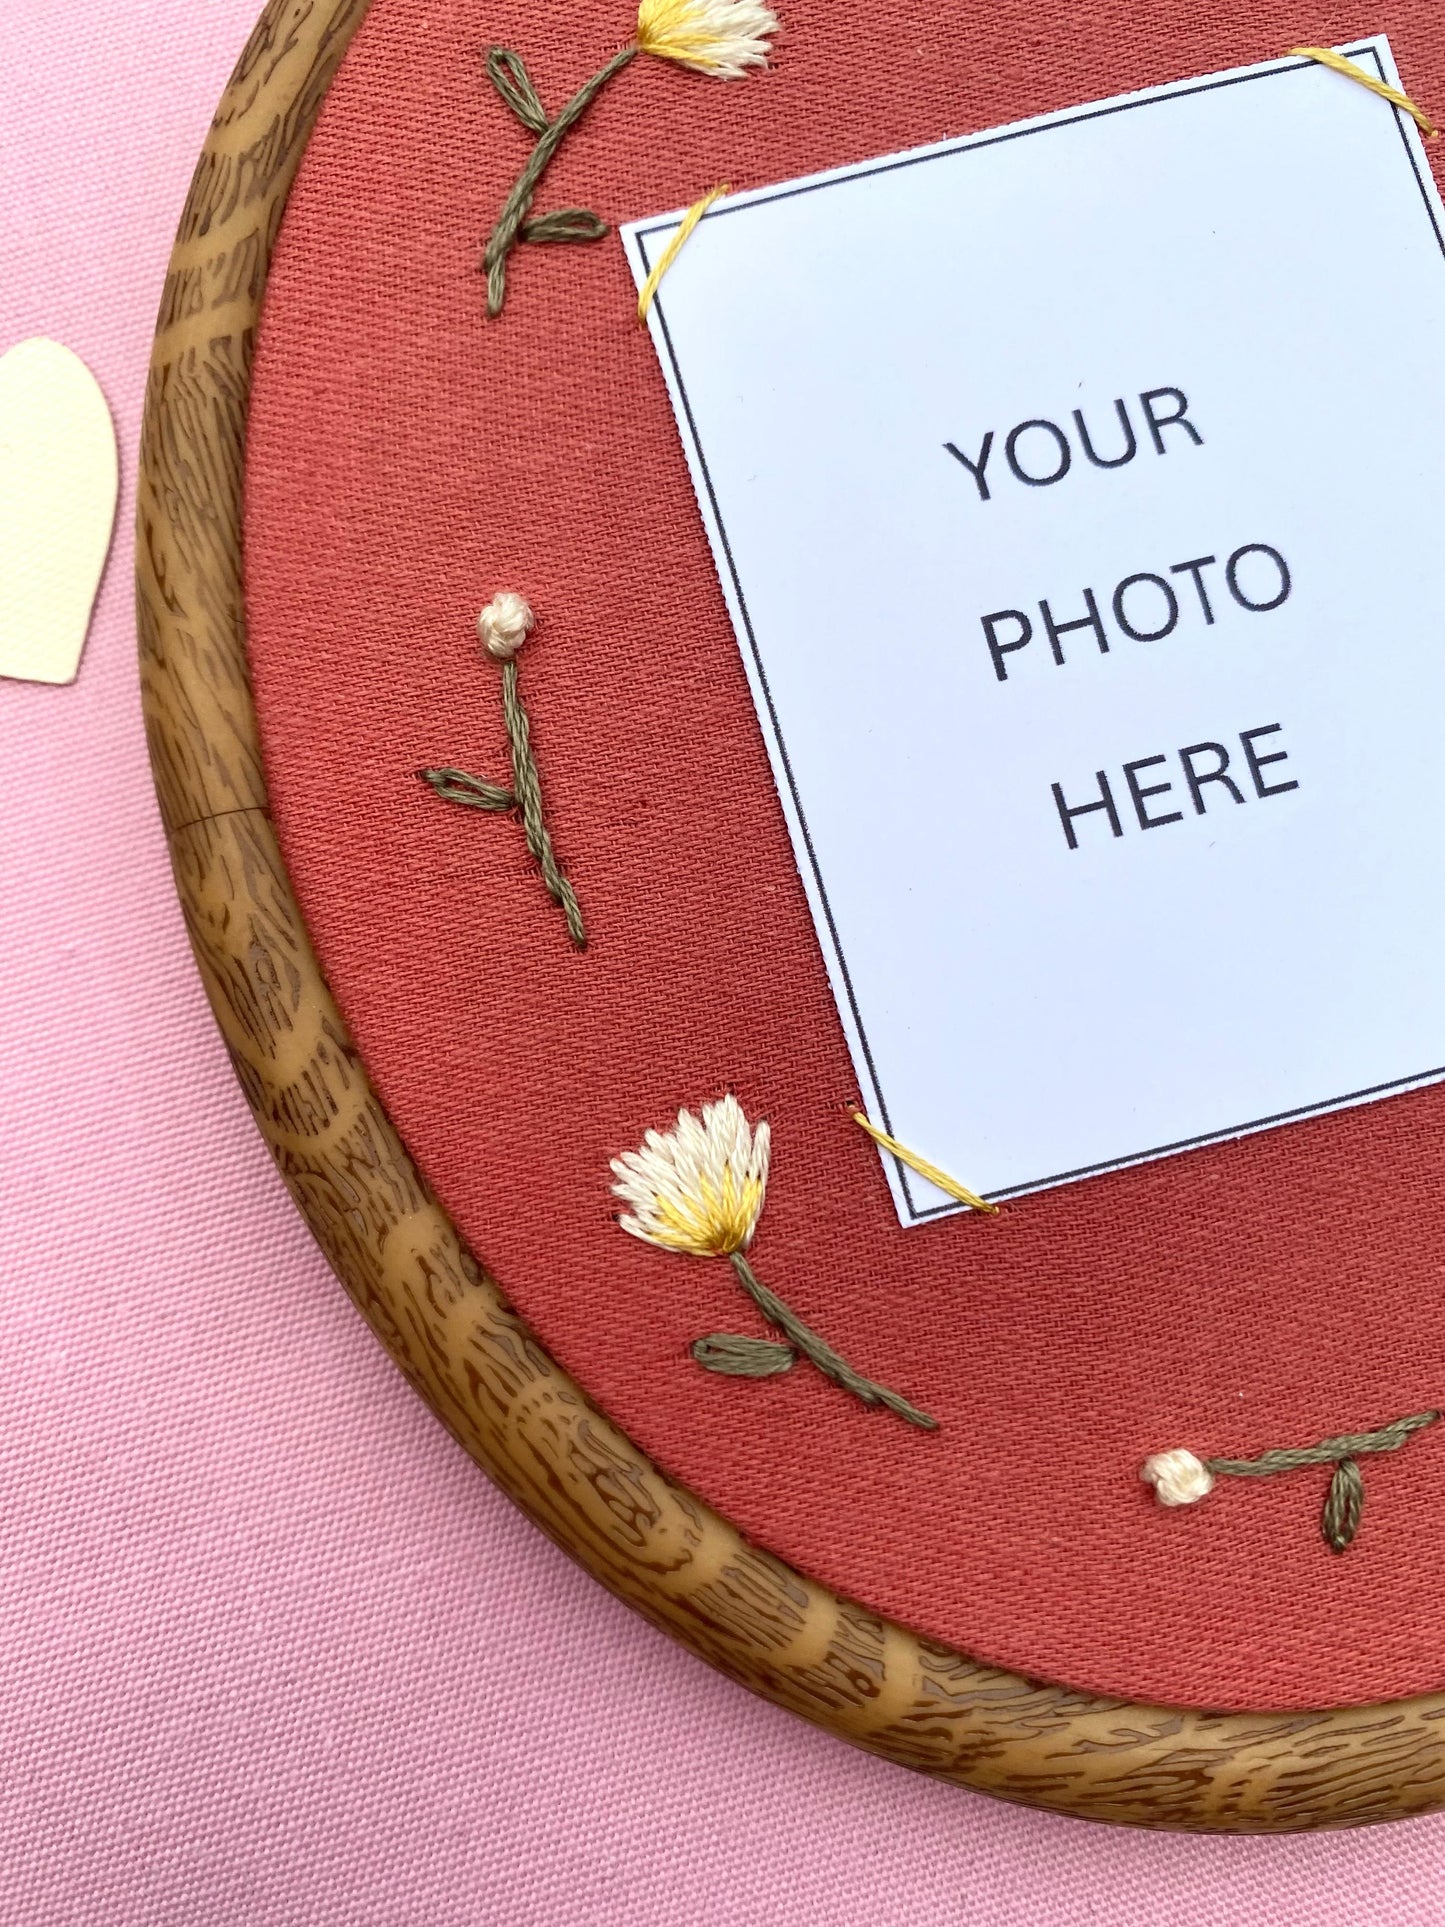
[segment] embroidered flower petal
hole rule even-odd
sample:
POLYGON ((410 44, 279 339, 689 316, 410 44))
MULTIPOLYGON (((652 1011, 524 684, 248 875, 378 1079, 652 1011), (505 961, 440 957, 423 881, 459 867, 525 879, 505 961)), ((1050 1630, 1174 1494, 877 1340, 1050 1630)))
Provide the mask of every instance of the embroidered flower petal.
POLYGON ((700 1256, 721 1256, 745 1250, 752 1240, 765 1198, 770 1156, 770 1132, 764 1120, 753 1130, 736 1099, 730 1095, 703 1108, 701 1118, 680 1110, 675 1127, 667 1133, 647 1131, 641 1148, 612 1160, 613 1192, 632 1209, 618 1220, 628 1233, 662 1248, 700 1256))
POLYGON ((740 78, 749 67, 766 65, 769 39, 778 31, 777 17, 758 0, 640 0, 636 44, 644 52, 719 78, 740 78))

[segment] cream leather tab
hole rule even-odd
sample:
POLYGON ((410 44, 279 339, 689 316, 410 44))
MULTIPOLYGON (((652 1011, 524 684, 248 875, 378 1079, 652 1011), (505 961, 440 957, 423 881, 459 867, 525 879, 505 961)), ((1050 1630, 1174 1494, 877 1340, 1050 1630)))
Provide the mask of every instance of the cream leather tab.
POLYGON ((117 444, 110 410, 93 375, 80 359, 59 343, 38 337, 18 344, 0 358, 0 676, 57 684, 75 680, 113 532, 118 492, 117 444))

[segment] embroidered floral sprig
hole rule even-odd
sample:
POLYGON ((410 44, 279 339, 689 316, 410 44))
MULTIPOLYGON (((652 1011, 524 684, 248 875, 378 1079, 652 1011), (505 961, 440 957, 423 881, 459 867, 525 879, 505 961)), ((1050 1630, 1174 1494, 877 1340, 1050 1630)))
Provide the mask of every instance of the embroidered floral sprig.
POLYGON ((588 209, 568 208, 531 220, 530 210, 541 180, 565 137, 606 85, 641 53, 720 79, 741 78, 750 67, 766 65, 769 41, 779 28, 777 18, 758 0, 640 0, 635 37, 582 86, 554 117, 548 115, 519 53, 496 45, 487 50, 486 65, 491 83, 521 123, 537 141, 495 224, 482 260, 488 283, 487 313, 495 319, 505 303, 508 258, 517 243, 594 242, 607 234, 608 225, 588 209))
POLYGON ((1253 1460, 1201 1459, 1186 1448, 1175 1448, 1149 1457, 1141 1469, 1140 1477, 1154 1488, 1157 1501, 1165 1507, 1192 1505, 1208 1497, 1218 1477, 1266 1477, 1311 1466, 1334 1465, 1323 1508, 1320 1528, 1328 1546, 1341 1554, 1355 1541, 1364 1505, 1364 1482, 1357 1460, 1363 1456, 1399 1451, 1415 1433, 1436 1422, 1442 1414, 1434 1410, 1401 1419, 1374 1432, 1334 1437, 1307 1448, 1268 1451, 1253 1460))
POLYGON ((756 1277, 746 1257, 766 1199, 771 1153, 770 1128, 765 1120, 753 1127, 732 1094, 702 1108, 700 1119, 683 1109, 671 1131, 647 1131, 641 1148, 613 1160, 614 1193, 631 1208, 618 1222, 630 1234, 661 1249, 696 1257, 727 1258, 744 1290, 786 1344, 722 1332, 695 1341, 691 1356, 705 1369, 728 1376, 763 1378, 787 1372, 800 1354, 830 1380, 867 1405, 881 1405, 918 1427, 935 1430, 938 1423, 898 1394, 862 1376, 756 1277))
POLYGON ((528 847, 540 870, 548 893, 563 911, 571 941, 580 950, 586 947, 585 927, 576 894, 561 869, 545 821, 541 783, 531 743, 530 720, 520 693, 517 656, 536 623, 532 609, 520 595, 506 591, 497 595, 478 618, 478 631, 487 654, 502 665, 502 710, 510 748, 513 781, 510 790, 453 767, 420 770, 419 776, 445 801, 478 810, 500 812, 520 809, 528 847))

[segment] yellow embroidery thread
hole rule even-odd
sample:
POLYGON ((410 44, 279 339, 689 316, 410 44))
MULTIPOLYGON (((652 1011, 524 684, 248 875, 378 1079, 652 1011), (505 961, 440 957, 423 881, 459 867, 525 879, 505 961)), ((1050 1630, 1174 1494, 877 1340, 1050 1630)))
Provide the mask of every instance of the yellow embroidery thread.
POLYGON ((650 273, 640 293, 637 306, 638 323, 645 324, 662 280, 705 215, 716 202, 730 191, 730 183, 722 183, 714 188, 691 207, 650 273))
POLYGON ((947 1195, 959 1202, 985 1215, 998 1215, 1001 1207, 987 1201, 911 1150, 870 1121, 860 1110, 850 1113, 854 1122, 879 1145, 947 1195))
POLYGON ((1303 46, 1288 50, 1291 55, 1310 59, 1355 82, 1385 101, 1410 115, 1427 139, 1437 138, 1439 130, 1422 109, 1404 93, 1371 75, 1358 65, 1328 48, 1303 46))

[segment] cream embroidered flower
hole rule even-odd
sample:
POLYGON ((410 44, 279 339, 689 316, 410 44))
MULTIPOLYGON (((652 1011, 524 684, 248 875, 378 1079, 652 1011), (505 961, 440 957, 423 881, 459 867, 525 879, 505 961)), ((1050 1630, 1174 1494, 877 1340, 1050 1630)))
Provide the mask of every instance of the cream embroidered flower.
POLYGON ((765 1120, 752 1127, 732 1094, 702 1108, 700 1120, 685 1109, 679 1112, 676 1128, 664 1133, 648 1130, 641 1149, 612 1160, 613 1192, 633 1209, 618 1220, 625 1231, 663 1249, 699 1256, 728 1256, 748 1249, 765 1200, 770 1153, 770 1131, 765 1120))
POLYGON ((641 51, 712 76, 729 79, 741 77, 749 67, 766 65, 769 39, 779 30, 778 18, 758 0, 640 0, 636 44, 641 51))
POLYGON ((733 1333, 713 1333, 692 1343, 691 1356, 704 1370, 731 1378, 770 1378, 789 1371, 798 1355, 809 1360, 824 1376, 867 1406, 882 1406, 922 1429, 935 1430, 937 1422, 897 1393, 858 1372, 755 1275, 746 1254, 762 1212, 768 1184, 771 1143, 768 1123, 751 1124, 731 1094, 702 1108, 700 1118, 682 1109, 672 1130, 646 1132, 642 1147, 611 1161, 614 1194, 632 1208, 617 1221, 632 1236, 665 1250, 698 1257, 727 1259, 742 1289, 784 1343, 733 1333))
POLYGON ((1153 1455, 1141 1467, 1140 1478, 1153 1486, 1161 1506, 1189 1506, 1207 1497, 1220 1477, 1256 1479, 1291 1473, 1302 1469, 1329 1466, 1333 1469, 1320 1516, 1321 1535, 1333 1553, 1345 1553, 1357 1537, 1364 1505, 1365 1491, 1359 1460, 1370 1455, 1398 1453, 1416 1433, 1440 1422, 1445 1412, 1432 1409, 1397 1419, 1374 1430, 1334 1436, 1305 1447, 1269 1449, 1250 1459, 1215 1457, 1203 1461, 1186 1448, 1176 1448, 1153 1455))
POLYGON ((1157 1500, 1163 1506, 1173 1507, 1194 1504, 1206 1498, 1213 1489, 1216 1480, 1209 1469, 1195 1454, 1184 1448, 1176 1448, 1152 1456, 1145 1461, 1140 1473, 1141 1479, 1154 1487, 1157 1500))
POLYGON ((501 591, 478 616, 478 631, 486 653, 502 665, 502 715, 511 753, 512 777, 510 787, 451 766, 423 769, 416 773, 444 801, 474 810, 519 813, 528 846, 549 896, 562 909, 571 941, 577 950, 586 950, 586 929, 576 892, 559 863, 546 820, 541 780, 532 744, 530 718, 520 688, 520 668, 515 658, 535 625, 534 613, 522 595, 501 591))
POLYGON ((515 657, 535 625, 535 617, 524 597, 512 592, 499 592, 477 618, 479 634, 488 653, 497 660, 506 662, 515 657))

